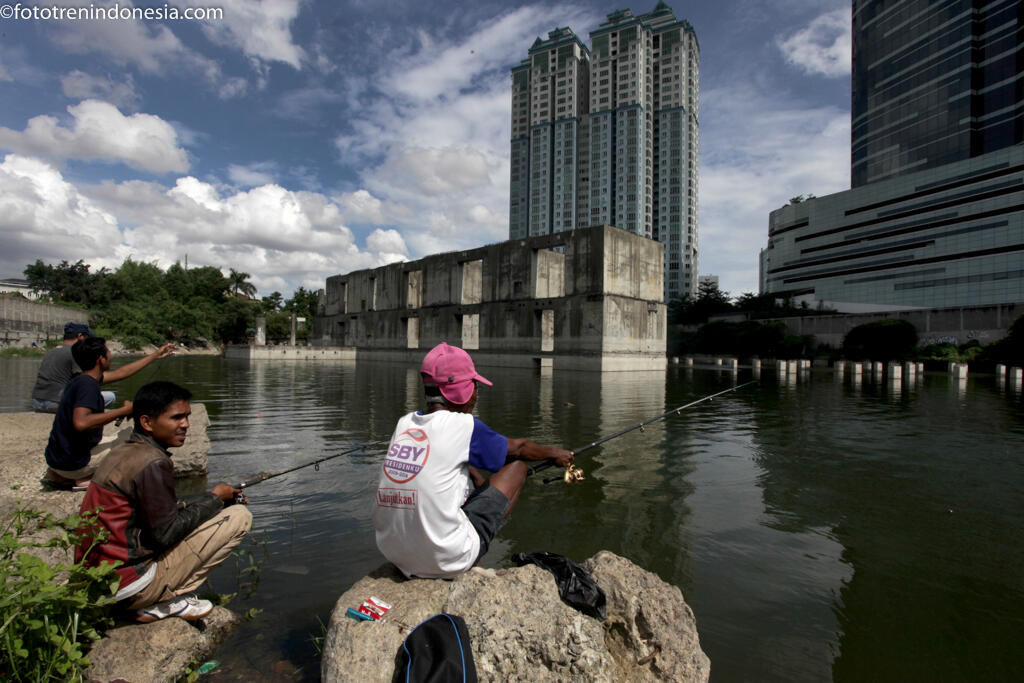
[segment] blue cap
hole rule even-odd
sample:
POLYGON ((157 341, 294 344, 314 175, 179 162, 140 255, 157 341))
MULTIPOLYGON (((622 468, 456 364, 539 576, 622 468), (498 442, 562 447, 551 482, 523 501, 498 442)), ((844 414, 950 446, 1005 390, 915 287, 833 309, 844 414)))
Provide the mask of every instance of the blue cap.
POLYGON ((94 336, 87 324, 74 322, 68 322, 64 327, 64 333, 65 337, 81 334, 87 336, 94 336))

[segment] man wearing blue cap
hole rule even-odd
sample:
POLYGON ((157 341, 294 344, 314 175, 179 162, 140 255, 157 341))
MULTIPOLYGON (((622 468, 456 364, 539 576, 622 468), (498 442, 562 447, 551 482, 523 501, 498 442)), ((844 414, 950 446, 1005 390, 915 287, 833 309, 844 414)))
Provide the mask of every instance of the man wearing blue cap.
MULTIPOLYGON (((82 372, 71 355, 71 347, 79 340, 94 336, 85 323, 69 322, 64 326, 64 339, 62 344, 45 355, 38 371, 37 378, 32 394, 33 409, 37 412, 56 413, 59 405, 61 394, 73 375, 82 372)), ((102 380, 105 385, 131 376, 155 360, 173 353, 175 345, 166 343, 155 352, 122 367, 105 373, 102 380)), ((111 406, 115 397, 114 392, 104 391, 102 394, 105 406, 111 406)))

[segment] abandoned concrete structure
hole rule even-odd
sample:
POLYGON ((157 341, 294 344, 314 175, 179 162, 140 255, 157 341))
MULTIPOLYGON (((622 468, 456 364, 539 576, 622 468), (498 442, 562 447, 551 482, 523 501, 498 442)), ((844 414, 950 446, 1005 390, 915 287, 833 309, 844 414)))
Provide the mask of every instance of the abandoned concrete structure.
POLYGON ((605 371, 663 369, 666 365, 666 308, 663 298, 664 246, 658 242, 607 225, 516 240, 465 251, 447 253, 328 278, 319 314, 314 320, 311 344, 355 348, 357 358, 387 359, 418 362, 426 350, 443 341, 472 351, 476 365, 537 365, 544 367, 605 371))

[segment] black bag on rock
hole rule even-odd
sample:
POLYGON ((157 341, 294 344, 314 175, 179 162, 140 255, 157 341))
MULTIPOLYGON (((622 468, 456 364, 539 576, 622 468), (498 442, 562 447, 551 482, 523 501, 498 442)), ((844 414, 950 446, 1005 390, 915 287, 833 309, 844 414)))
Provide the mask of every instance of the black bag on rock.
POLYGON ((455 682, 474 683, 478 681, 471 649, 468 630, 463 619, 459 616, 440 613, 420 623, 410 632, 397 652, 395 671, 392 679, 393 683, 401 682, 416 683, 450 683, 455 682))
POLYGON ((548 552, 536 552, 528 554, 518 553, 511 558, 517 565, 534 564, 549 571, 554 575, 561 599, 567 604, 584 613, 603 622, 605 617, 606 596, 588 571, 574 562, 563 556, 548 552))

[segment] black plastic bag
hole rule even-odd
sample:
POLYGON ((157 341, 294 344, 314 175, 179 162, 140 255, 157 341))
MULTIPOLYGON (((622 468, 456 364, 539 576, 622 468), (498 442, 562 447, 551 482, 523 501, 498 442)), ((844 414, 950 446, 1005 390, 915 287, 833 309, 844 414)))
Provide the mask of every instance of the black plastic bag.
POLYGON ((536 552, 528 554, 518 553, 511 558, 517 565, 534 564, 549 571, 554 575, 561 599, 567 604, 587 615, 604 622, 605 616, 606 596, 588 571, 574 562, 563 556, 548 552, 536 552))
POLYGON ((468 630, 463 619, 459 616, 440 613, 422 622, 410 632, 396 654, 393 682, 426 683, 448 683, 453 681, 469 683, 476 683, 478 679, 472 654, 468 630))

